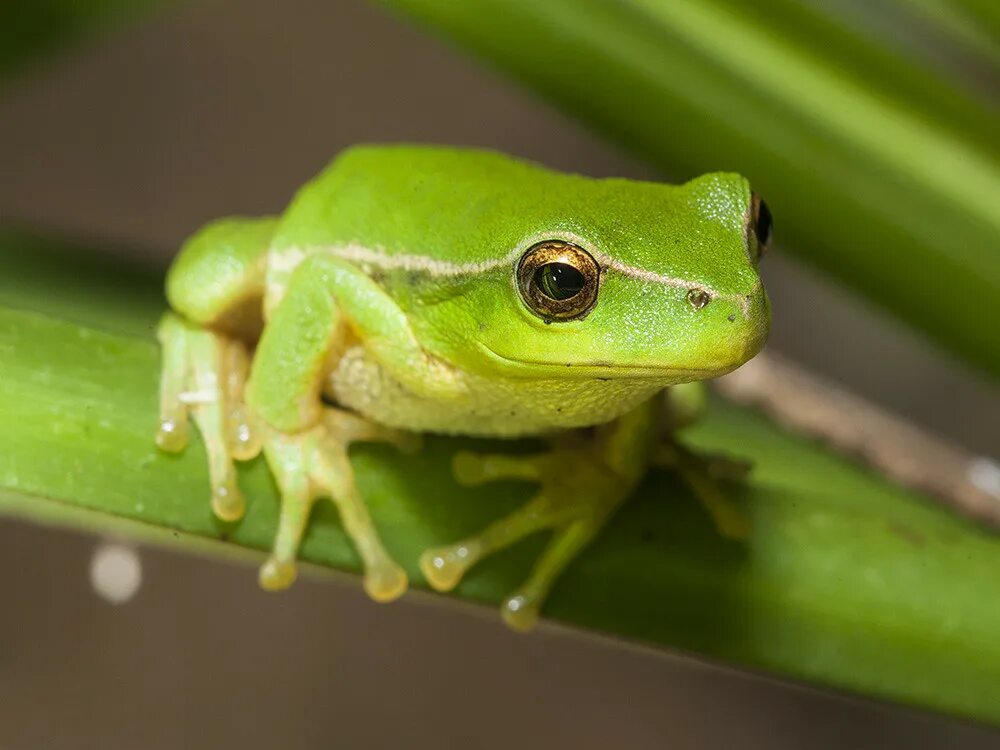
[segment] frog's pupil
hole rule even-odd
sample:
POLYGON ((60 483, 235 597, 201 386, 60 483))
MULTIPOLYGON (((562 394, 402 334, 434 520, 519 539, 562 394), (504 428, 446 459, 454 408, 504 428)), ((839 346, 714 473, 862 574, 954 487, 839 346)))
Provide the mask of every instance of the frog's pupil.
POLYGON ((555 262, 546 264, 537 269, 535 273, 535 282, 544 294, 554 300, 565 300, 575 296, 581 291, 585 283, 585 278, 581 272, 569 264, 555 262))
POLYGON ((769 242, 772 228, 772 215, 766 203, 762 199, 759 205, 756 232, 759 244, 766 246, 769 242))

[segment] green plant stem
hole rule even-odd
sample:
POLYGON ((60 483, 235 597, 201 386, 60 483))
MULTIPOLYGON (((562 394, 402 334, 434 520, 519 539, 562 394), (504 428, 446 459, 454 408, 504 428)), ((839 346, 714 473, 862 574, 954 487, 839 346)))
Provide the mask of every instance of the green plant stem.
MULTIPOLYGON (((753 528, 746 541, 723 540, 675 476, 658 471, 557 585, 545 613, 553 620, 836 688, 1000 724, 1000 543, 989 534, 804 441, 784 434, 751 412, 716 401, 706 420, 685 434, 691 446, 751 458, 756 466, 749 485, 732 490, 753 528)), ((0 301, 44 310, 127 333, 114 333, 28 311, 0 307, 0 508, 25 517, 135 536, 202 551, 258 556, 271 544, 277 515, 277 495, 262 460, 245 465, 240 478, 249 498, 248 514, 238 525, 221 525, 210 514, 205 459, 197 440, 181 457, 158 454, 152 439, 157 417, 158 354, 149 331, 160 304, 156 287, 119 268, 79 265, 31 292, 43 279, 28 273, 24 254, 0 252, 0 301)), ((529 484, 505 483, 474 489, 457 486, 450 473, 450 457, 460 448, 527 450, 526 444, 431 438, 420 455, 403 456, 384 446, 358 446, 352 454, 361 488, 388 547, 420 586, 416 560, 425 547, 462 537, 522 503, 532 491, 529 484)), ((494 605, 524 578, 544 540, 538 537, 477 566, 455 595, 494 605)), ((321 566, 356 572, 360 564, 330 505, 320 505, 302 550, 304 560, 321 566)), ((0 248, 35 251, 33 264, 51 264, 42 244, 0 235, 0 248)))

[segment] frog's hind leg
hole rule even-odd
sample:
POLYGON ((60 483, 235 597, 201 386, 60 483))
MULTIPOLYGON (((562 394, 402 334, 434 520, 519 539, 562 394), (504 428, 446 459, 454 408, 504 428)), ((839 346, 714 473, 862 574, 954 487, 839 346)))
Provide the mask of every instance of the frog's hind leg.
POLYGON ((530 630, 536 622, 541 605, 563 570, 595 536, 613 513, 631 493, 646 470, 653 429, 652 410, 647 404, 609 426, 591 441, 572 441, 556 445, 550 453, 527 456, 457 454, 454 461, 455 477, 463 484, 476 485, 500 479, 514 479, 540 482, 542 488, 527 504, 475 535, 450 545, 429 549, 421 556, 420 566, 429 584, 437 590, 446 591, 455 587, 467 570, 483 558, 540 530, 553 529, 552 538, 526 581, 502 603, 501 613, 508 625, 519 630, 530 630))
POLYGON ((456 473, 463 484, 477 484, 496 479, 534 479, 542 482, 544 488, 526 504, 509 515, 491 524, 478 534, 449 545, 426 550, 420 558, 422 572, 430 585, 440 591, 452 590, 471 567, 484 558, 538 531, 553 529, 552 538, 525 582, 501 604, 501 613, 507 624, 518 630, 529 630, 535 625, 541 605, 560 574, 595 535, 626 494, 599 471, 587 471, 593 468, 593 456, 554 453, 527 457, 463 454, 456 455, 456 473), (565 472, 575 479, 570 482, 545 480, 551 469, 557 474, 565 472))
POLYGON ((746 513, 727 495, 724 483, 742 482, 752 469, 750 463, 721 455, 710 454, 702 455, 694 452, 674 440, 670 439, 657 447, 653 459, 654 466, 675 470, 711 518, 719 534, 725 538, 739 540, 746 539, 750 533, 750 523, 746 513))
POLYGON ((671 386, 666 392, 667 432, 653 454, 653 465, 676 471, 709 515, 721 537, 744 540, 750 533, 749 518, 726 493, 724 483, 739 482, 746 478, 751 468, 749 463, 722 455, 700 454, 687 448, 677 440, 676 433, 699 419, 708 405, 707 390, 703 381, 671 386))
POLYGON ((346 412, 331 408, 325 409, 319 426, 293 435, 268 429, 264 450, 280 489, 281 506, 278 530, 272 553, 260 570, 260 583, 265 589, 276 590, 288 587, 296 578, 295 561, 315 500, 328 497, 336 506, 345 529, 356 545, 365 567, 364 586, 369 596, 378 601, 390 601, 404 593, 408 584, 406 573, 392 559, 382 545, 363 500, 356 487, 348 452, 349 443, 358 440, 390 442, 405 449, 413 441, 407 434, 385 428, 346 412))

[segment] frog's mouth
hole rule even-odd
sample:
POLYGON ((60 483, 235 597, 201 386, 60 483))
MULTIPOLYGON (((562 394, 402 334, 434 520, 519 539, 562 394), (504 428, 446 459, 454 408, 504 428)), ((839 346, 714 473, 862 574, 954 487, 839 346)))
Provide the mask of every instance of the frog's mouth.
POLYGON ((637 379, 667 381, 677 383, 714 378, 735 370, 744 362, 736 362, 709 368, 695 368, 679 366, 611 363, 596 361, 566 362, 554 362, 507 357, 481 342, 477 342, 479 347, 486 357, 511 375, 523 377, 537 377, 543 373, 545 377, 606 380, 615 379, 637 379))

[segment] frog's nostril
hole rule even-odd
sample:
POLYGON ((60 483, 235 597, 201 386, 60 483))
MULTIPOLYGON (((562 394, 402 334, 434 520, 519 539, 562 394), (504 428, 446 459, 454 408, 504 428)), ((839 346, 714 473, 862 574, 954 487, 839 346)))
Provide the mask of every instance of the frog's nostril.
POLYGON ((700 289, 692 288, 687 292, 687 299, 690 305, 696 310, 700 310, 708 304, 711 298, 708 293, 700 289))

